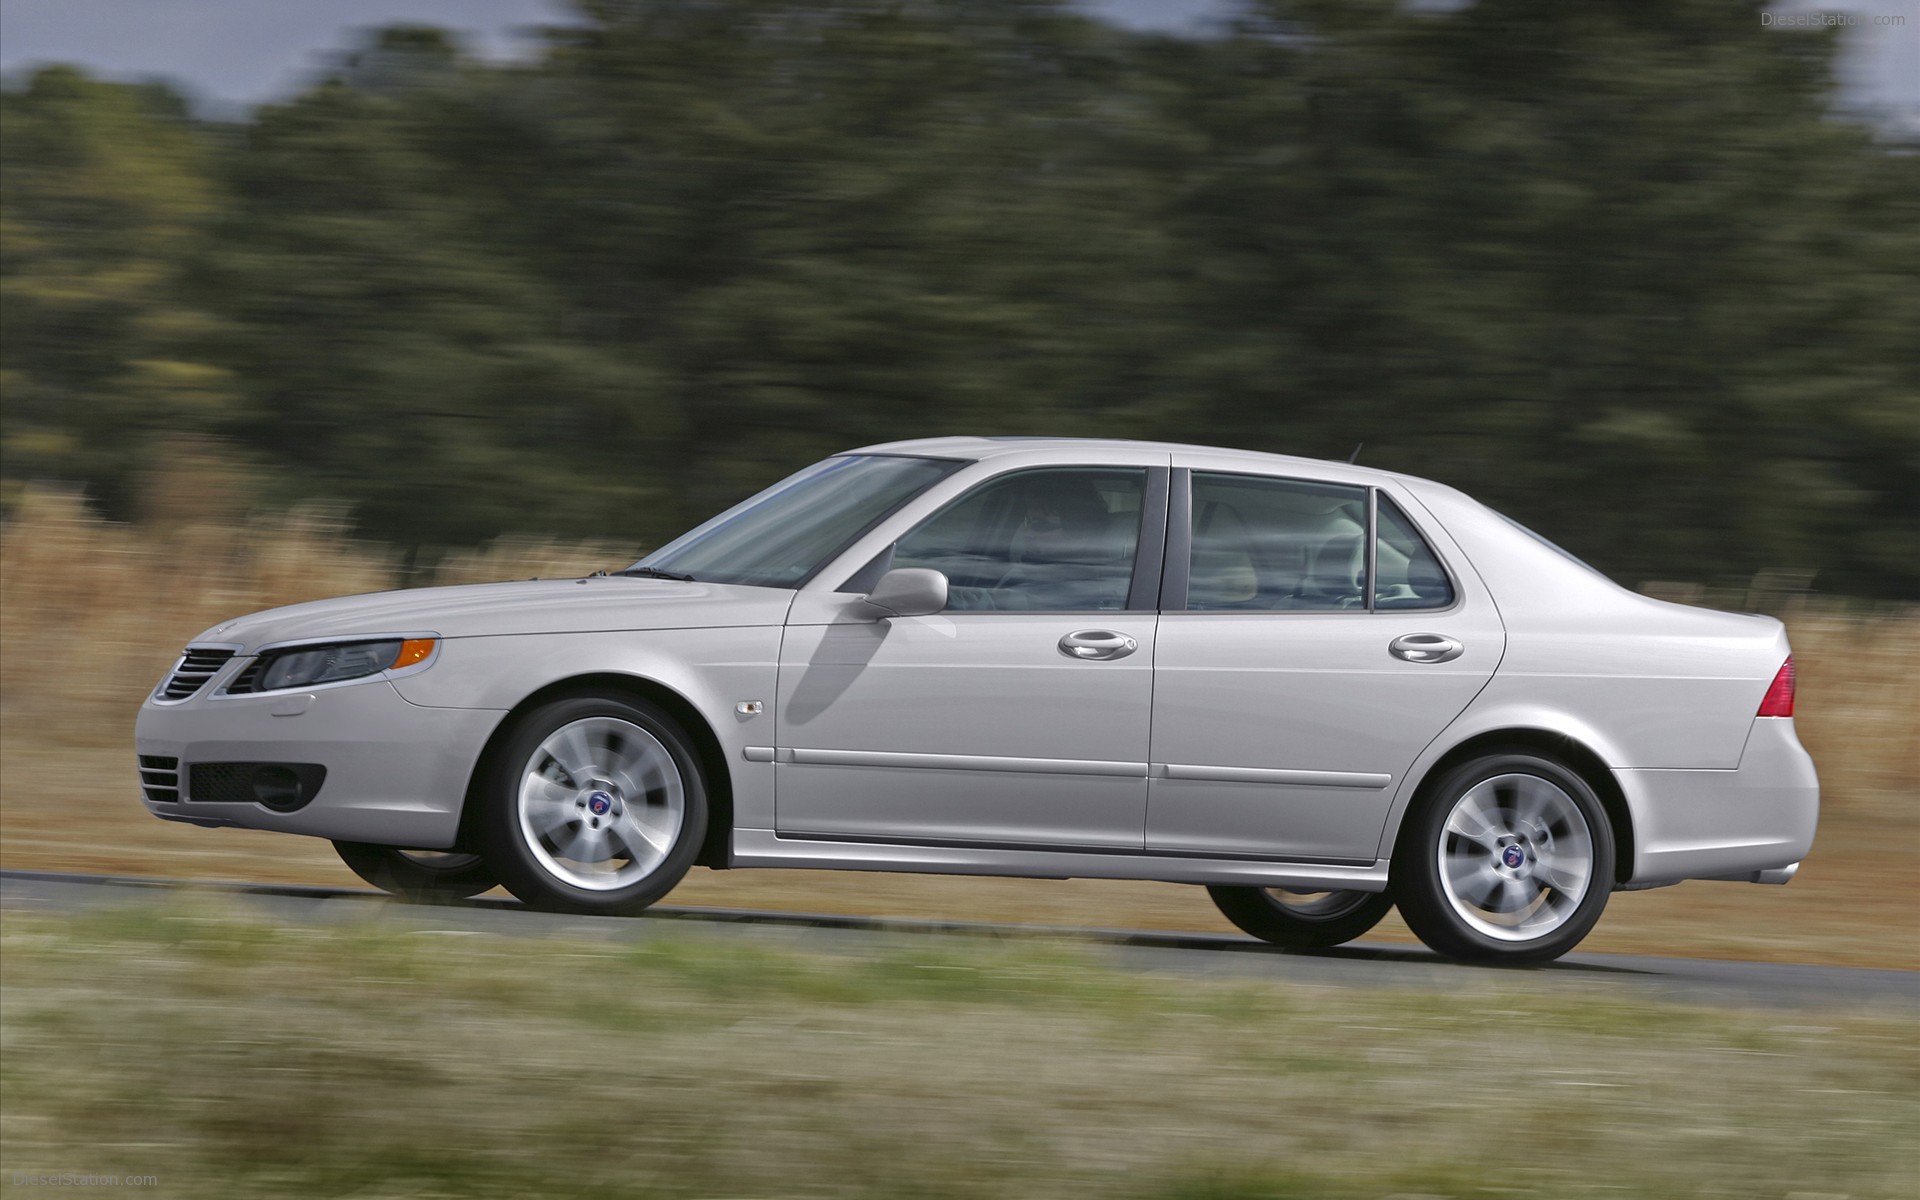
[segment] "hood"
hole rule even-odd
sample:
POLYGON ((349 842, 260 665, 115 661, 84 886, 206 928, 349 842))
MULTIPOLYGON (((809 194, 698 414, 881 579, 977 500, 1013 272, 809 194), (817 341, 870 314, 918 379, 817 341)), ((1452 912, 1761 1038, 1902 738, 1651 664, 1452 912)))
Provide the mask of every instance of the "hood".
POLYGON ((193 639, 195 644, 217 643, 240 644, 244 654, 278 641, 428 632, 446 638, 504 635, 778 625, 784 621, 795 592, 786 589, 660 580, 621 576, 596 576, 583 579, 541 580, 413 589, 342 597, 265 610, 216 625, 193 639))

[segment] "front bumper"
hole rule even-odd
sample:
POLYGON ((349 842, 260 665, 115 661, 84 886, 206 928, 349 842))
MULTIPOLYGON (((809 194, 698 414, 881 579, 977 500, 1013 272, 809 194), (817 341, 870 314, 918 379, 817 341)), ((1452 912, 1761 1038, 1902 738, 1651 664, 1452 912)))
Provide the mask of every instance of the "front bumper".
POLYGON ((137 754, 179 759, 180 802, 142 801, 156 817, 210 826, 232 826, 421 849, 447 849, 454 844, 470 776, 484 746, 505 713, 499 711, 424 707, 408 703, 385 677, 302 692, 226 697, 216 691, 241 664, 236 664, 183 703, 157 703, 149 698, 136 722, 137 754), (234 762, 318 763, 326 768, 325 782, 309 802, 293 812, 278 812, 258 803, 196 801, 188 784, 193 763, 234 762))
POLYGON ((1799 743, 1791 718, 1756 718, 1738 766, 1732 770, 1615 770, 1632 817, 1635 848, 1631 885, 1647 885, 1691 879, 1730 879, 1759 883, 1787 883, 1811 848, 1819 813, 1819 784, 1813 762, 1799 743))

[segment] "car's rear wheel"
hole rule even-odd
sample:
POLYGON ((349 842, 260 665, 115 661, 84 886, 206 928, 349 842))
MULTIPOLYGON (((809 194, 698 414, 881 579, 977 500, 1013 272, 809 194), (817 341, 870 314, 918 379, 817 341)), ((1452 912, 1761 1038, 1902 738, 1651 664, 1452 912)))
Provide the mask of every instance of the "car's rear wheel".
POLYGON ((334 847, 344 863, 362 880, 393 895, 421 902, 442 902, 467 898, 491 889, 498 882, 479 855, 451 852, 413 850, 363 843, 334 841, 334 847))
POLYGON ((688 735, 670 715, 643 700, 585 695, 556 699, 520 717, 492 756, 479 801, 478 844, 502 885, 533 906, 584 913, 623 914, 638 912, 665 895, 689 870, 706 830, 706 792, 697 754, 688 735))
POLYGON ((1429 790, 1402 830, 1393 865, 1394 893, 1406 924, 1431 948, 1450 957, 1510 964, 1535 963, 1559 957, 1580 942, 1598 920, 1611 890, 1615 862, 1612 830, 1600 800, 1582 777, 1562 763, 1531 753, 1487 755, 1453 768, 1429 790))
POLYGON ((1370 931, 1394 905, 1391 894, 1349 890, 1318 891, 1277 888, 1210 886, 1207 891, 1220 911, 1241 930, 1275 944, 1295 948, 1321 948, 1340 945, 1370 931))

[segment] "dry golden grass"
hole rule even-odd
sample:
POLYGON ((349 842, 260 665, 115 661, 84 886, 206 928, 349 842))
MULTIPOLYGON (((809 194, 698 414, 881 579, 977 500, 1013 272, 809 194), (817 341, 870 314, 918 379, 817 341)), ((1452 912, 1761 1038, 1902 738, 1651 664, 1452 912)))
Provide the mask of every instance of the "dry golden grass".
MULTIPOLYGON (((18 501, 0 539, 0 719, 68 745, 123 745, 134 708, 194 634, 234 615, 280 605, 401 586, 405 574, 400 556, 387 547, 348 538, 343 512, 322 505, 245 519, 137 527, 108 523, 91 514, 77 495, 31 488, 18 501)), ((416 571, 412 584, 461 583, 579 573, 633 562, 634 548, 528 539, 503 539, 483 549, 452 554, 431 570, 416 571)))
MULTIPOLYGON (((101 521, 73 495, 31 489, 19 499, 0 539, 0 863, 8 867, 320 883, 354 882, 322 842, 237 831, 205 831, 153 821, 138 804, 131 749, 133 720, 140 701, 192 635, 224 618, 270 606, 394 586, 573 574, 632 561, 635 548, 526 539, 504 540, 408 574, 392 549, 349 538, 340 512, 319 507, 248 518, 176 504, 168 511, 186 516, 135 528, 101 521)), ((1822 770, 1824 806, 1819 844, 1797 881, 1786 889, 1710 883, 1616 896, 1587 949, 1913 967, 1920 962, 1920 608, 1798 600, 1783 604, 1801 673, 1798 731, 1822 770)), ((1198 888, 1088 880, 1057 882, 831 873, 696 871, 674 895, 674 902, 1057 924, 1223 930, 1227 928, 1198 888)), ((1405 939, 1406 931, 1390 918, 1378 936, 1405 939)))

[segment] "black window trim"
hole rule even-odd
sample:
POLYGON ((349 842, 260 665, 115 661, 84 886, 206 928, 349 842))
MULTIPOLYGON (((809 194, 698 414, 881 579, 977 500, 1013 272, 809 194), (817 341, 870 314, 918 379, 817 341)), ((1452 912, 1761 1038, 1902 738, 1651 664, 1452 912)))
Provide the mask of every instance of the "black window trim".
MULTIPOLYGON (((1422 608, 1398 608, 1376 609, 1375 589, 1370 586, 1368 596, 1370 613, 1376 611, 1392 615, 1407 614, 1439 614, 1451 612, 1459 608, 1465 599, 1459 575, 1451 566, 1441 548, 1408 508, 1407 504, 1382 488, 1375 486, 1369 489, 1374 495, 1370 502, 1370 523, 1377 510, 1379 496, 1384 493, 1386 498, 1433 557, 1446 579, 1451 597, 1450 603, 1442 606, 1422 608)), ((1369 544, 1369 560, 1370 582, 1377 548, 1377 537, 1369 544)))
MULTIPOLYGON (((1124 608, 1118 609, 1005 610, 965 610, 965 615, 1110 615, 1114 613, 1158 612, 1157 602, 1164 587, 1163 579, 1172 527, 1169 506, 1169 467, 1135 463, 1053 463, 1019 467, 987 476, 926 516, 928 521, 986 488, 1012 477, 1038 471, 1080 470, 1097 471, 1144 471, 1146 476, 1141 496, 1141 514, 1134 563, 1124 608)), ((838 593, 866 594, 892 566, 898 538, 883 549, 834 590, 838 593)), ((926 523, 924 519, 909 530, 909 534, 926 523)))
POLYGON ((1379 489, 1375 486, 1368 485, 1366 494, 1364 587, 1365 611, 1370 614, 1377 611, 1377 592, 1379 489))
POLYGON ((1169 537, 1170 468, 1162 466, 1149 466, 1146 486, 1141 499, 1141 525, 1132 578, 1124 611, 1157 612, 1169 537))
POLYGON ((1363 487, 1366 492, 1366 555, 1364 589, 1365 609, 1269 609, 1247 610, 1215 609, 1194 610, 1187 608, 1192 547, 1192 468, 1175 466, 1172 470, 1167 508, 1167 537, 1164 549, 1165 567, 1160 586, 1160 611, 1164 613, 1230 616, 1324 616, 1332 614, 1434 615, 1458 609, 1464 598, 1458 576, 1437 544, 1401 501, 1390 495, 1386 496, 1429 550, 1445 575, 1453 598, 1447 605, 1431 608, 1378 608, 1376 595, 1379 499, 1383 490, 1379 485, 1343 483, 1339 481, 1245 471, 1203 469, 1201 473, 1289 483, 1341 487, 1363 487))
POLYGON ((1192 539, 1191 468, 1172 468, 1168 509, 1167 541, 1165 552, 1166 566, 1160 590, 1160 612, 1186 611, 1190 578, 1192 539))

